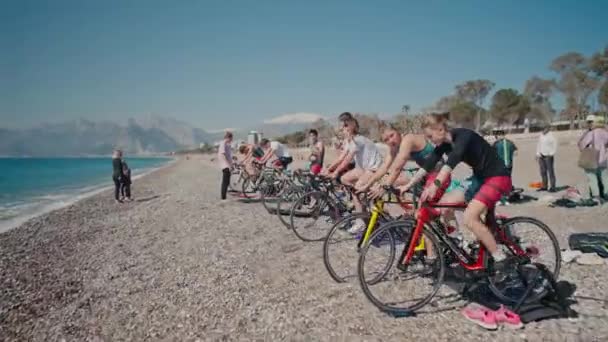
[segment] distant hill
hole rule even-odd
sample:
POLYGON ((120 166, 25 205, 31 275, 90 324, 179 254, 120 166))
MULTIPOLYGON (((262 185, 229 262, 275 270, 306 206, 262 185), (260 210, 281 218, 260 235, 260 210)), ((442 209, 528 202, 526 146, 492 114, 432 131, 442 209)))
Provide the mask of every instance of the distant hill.
POLYGON ((221 134, 211 134, 201 129, 171 118, 167 118, 156 116, 150 116, 145 118, 129 119, 126 126, 111 122, 96 122, 83 119, 55 124, 45 124, 33 128, 18 130, 0 129, 0 155, 7 156, 47 156, 70 155, 76 156, 95 155, 109 155, 115 147, 123 149, 127 154, 135 154, 140 155, 164 153, 187 148, 197 147, 202 143, 210 143, 221 138, 221 134))

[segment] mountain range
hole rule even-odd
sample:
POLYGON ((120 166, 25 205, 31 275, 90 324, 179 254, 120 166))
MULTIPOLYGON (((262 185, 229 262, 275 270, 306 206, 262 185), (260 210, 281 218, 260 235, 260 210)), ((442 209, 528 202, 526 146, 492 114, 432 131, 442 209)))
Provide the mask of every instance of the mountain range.
POLYGON ((64 156, 107 155, 111 153, 114 148, 121 148, 127 153, 133 155, 142 155, 164 153, 197 146, 203 143, 211 143, 217 137, 200 129, 174 119, 151 116, 143 119, 129 119, 126 125, 121 125, 113 122, 105 121, 97 122, 83 119, 51 124, 45 124, 31 128, 18 130, 0 129, 0 155, 9 156, 64 156))
MULTIPOLYGON (((94 121, 83 119, 50 124, 43 124, 35 127, 24 129, 0 129, 0 156, 70 156, 109 155, 114 148, 119 148, 129 155, 147 155, 165 153, 197 147, 204 143, 211 144, 223 138, 223 132, 212 133, 175 119, 158 116, 147 116, 135 119, 129 119, 126 124, 120 124, 108 121, 94 121)), ((264 133, 264 137, 274 137, 305 129, 318 118, 313 115, 290 114, 266 121, 262 124, 251 128, 264 133)), ((244 140, 250 129, 240 129, 235 132, 235 138, 244 140)))

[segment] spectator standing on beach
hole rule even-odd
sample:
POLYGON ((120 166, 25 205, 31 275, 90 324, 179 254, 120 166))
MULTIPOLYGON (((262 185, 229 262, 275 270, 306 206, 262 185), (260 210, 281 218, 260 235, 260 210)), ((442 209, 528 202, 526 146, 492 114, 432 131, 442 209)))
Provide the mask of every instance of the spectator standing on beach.
POLYGON ((539 162, 540 172, 542 180, 542 187, 537 191, 543 191, 556 192, 556 180, 554 168, 554 158, 557 151, 557 141, 551 131, 551 126, 546 126, 543 130, 539 138, 536 150, 536 158, 539 162), (550 187, 548 187, 550 181, 550 187))
MULTIPOLYGON (((586 136, 587 132, 591 131, 593 129, 593 125, 596 117, 595 115, 589 115, 586 117, 586 121, 587 127, 585 131, 581 136, 579 140, 579 147, 580 145, 580 141, 586 136)), ((596 175, 599 187, 599 194, 605 194, 604 185, 601 179, 601 175, 599 173, 596 175)), ((591 188, 589 188, 590 197, 594 196, 591 188)))
POLYGON ((592 153, 593 157, 598 160, 586 160, 590 165, 584 168, 585 173, 588 179, 590 191, 590 199, 596 194, 601 204, 606 198, 606 194, 602 186, 608 184, 608 153, 607 149, 608 141, 608 132, 605 128, 604 118, 597 116, 587 118, 591 123, 591 129, 586 131, 578 142, 578 146, 581 152, 586 149, 591 149, 596 153, 592 153))
POLYGON ((510 140, 506 138, 504 131, 500 130, 495 132, 495 138, 496 140, 493 145, 501 159, 505 164, 507 170, 510 176, 512 176, 513 162, 513 156, 517 150, 516 145, 510 140))
MULTIPOLYGON (((507 171, 510 177, 512 177, 513 163, 513 156, 517 150, 516 146, 511 140, 507 139, 504 130, 496 130, 494 136, 495 134, 495 141, 493 145, 498 154, 500 158, 504 163, 507 171)), ((508 196, 502 196, 500 203, 502 205, 509 205, 508 196)))
POLYGON ((232 165, 232 153, 231 146, 233 138, 233 134, 230 132, 226 132, 223 141, 219 144, 218 151, 218 158, 219 166, 222 172, 221 193, 221 200, 226 200, 228 187, 230 182, 231 171, 232 165))
POLYGON ((132 201, 131 194, 131 170, 126 162, 123 159, 122 163, 121 192, 121 200, 123 200, 132 201))
POLYGON ((112 160, 113 170, 112 178, 115 186, 114 193, 115 200, 118 204, 123 202, 120 198, 120 193, 122 177, 122 150, 113 150, 112 160))
POLYGON ((320 173, 322 169, 324 160, 325 151, 325 147, 323 141, 319 140, 318 135, 318 131, 312 128, 309 132, 309 141, 311 152, 309 159, 310 163, 310 170, 312 174, 316 175, 320 173))

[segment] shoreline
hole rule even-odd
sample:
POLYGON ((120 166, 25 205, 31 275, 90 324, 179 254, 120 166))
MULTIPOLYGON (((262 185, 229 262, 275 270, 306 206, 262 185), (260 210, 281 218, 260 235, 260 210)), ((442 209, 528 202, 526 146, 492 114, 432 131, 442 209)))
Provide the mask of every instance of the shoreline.
MULTIPOLYGON (((50 214, 56 211, 70 206, 96 195, 112 189, 114 185, 105 182, 94 185, 88 186, 81 188, 82 192, 76 192, 72 194, 65 194, 66 198, 42 205, 33 212, 15 216, 4 221, 0 221, 0 234, 2 234, 18 228, 25 224, 29 221, 40 217, 41 216, 50 214)), ((160 170, 175 164, 179 161, 179 158, 167 158, 170 159, 167 163, 157 167, 149 169, 144 169, 144 172, 133 176, 132 181, 138 180, 160 170)), ((70 158, 68 157, 56 157, 59 158, 70 158)))
MULTIPOLYGON (((396 319, 380 312, 364 297, 357 283, 337 284, 327 275, 319 243, 302 243, 259 203, 236 200, 218 204, 221 174, 210 156, 192 156, 188 161, 184 158, 140 178, 133 190, 135 201, 122 204, 115 203, 110 191, 97 194, 67 207, 28 221, 18 228, 0 235, 0 337, 0 341, 124 341, 163 340, 181 341, 234 340, 394 340, 401 336, 429 340, 508 341, 518 339, 524 332, 527 340, 605 340, 608 335, 604 302, 588 301, 573 305, 584 319, 543 321, 527 324, 525 331, 486 332, 468 323, 454 307, 465 303, 437 299, 437 314, 396 319), (360 324, 371 319, 373 324, 360 324)), ((540 204, 502 206, 499 212, 512 216, 531 216, 547 224, 565 248, 570 233, 601 231, 608 214, 606 207, 578 208, 551 208, 540 204)), ((559 279, 574 283, 580 296, 600 299, 608 289, 608 265, 588 266, 564 263, 559 279)), ((515 175, 520 184, 533 180, 535 165, 524 161, 533 155, 533 144, 522 144, 515 175)), ((583 180, 584 174, 574 171, 567 156, 575 151, 563 149, 555 167, 560 179, 583 180)), ((353 260, 358 254, 354 244, 353 249, 341 248, 331 255, 334 261, 356 270, 353 260)))

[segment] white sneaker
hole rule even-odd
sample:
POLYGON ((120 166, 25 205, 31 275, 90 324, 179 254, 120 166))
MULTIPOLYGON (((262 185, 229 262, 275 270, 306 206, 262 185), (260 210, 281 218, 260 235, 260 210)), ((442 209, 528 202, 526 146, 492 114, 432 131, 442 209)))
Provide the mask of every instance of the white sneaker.
POLYGON ((349 233, 355 235, 353 234, 357 234, 365 230, 366 229, 366 225, 364 221, 360 219, 357 219, 352 226, 348 230, 349 233))

